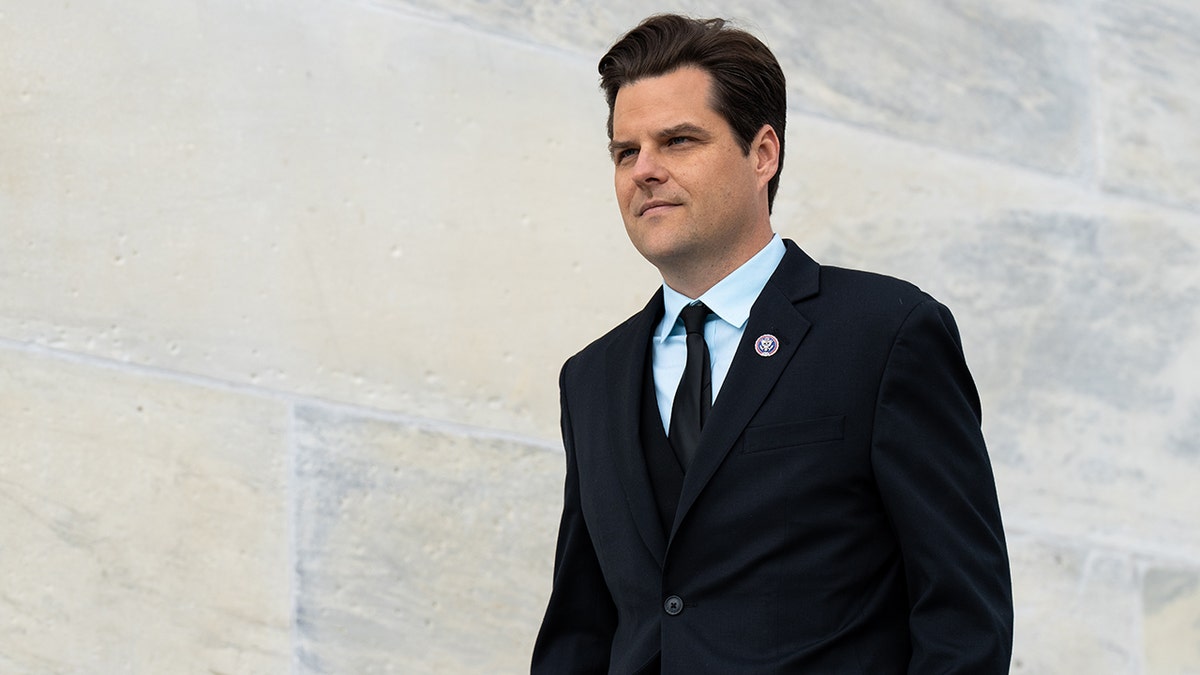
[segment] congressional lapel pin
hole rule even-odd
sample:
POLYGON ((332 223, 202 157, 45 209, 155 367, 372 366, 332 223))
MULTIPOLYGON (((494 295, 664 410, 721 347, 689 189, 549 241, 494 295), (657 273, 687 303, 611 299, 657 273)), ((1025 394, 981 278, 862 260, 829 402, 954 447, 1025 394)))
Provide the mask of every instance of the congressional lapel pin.
POLYGON ((758 355, 764 357, 768 357, 772 356, 777 352, 779 345, 779 341, 774 335, 768 334, 763 334, 755 341, 755 349, 758 355))

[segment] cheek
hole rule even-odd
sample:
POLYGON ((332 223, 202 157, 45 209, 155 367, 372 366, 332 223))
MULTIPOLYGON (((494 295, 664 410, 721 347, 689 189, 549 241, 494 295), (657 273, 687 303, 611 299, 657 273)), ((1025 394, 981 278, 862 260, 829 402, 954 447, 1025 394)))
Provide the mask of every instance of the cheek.
POLYGON ((622 210, 626 209, 633 192, 632 182, 618 174, 614 178, 614 193, 617 198, 619 206, 622 210))

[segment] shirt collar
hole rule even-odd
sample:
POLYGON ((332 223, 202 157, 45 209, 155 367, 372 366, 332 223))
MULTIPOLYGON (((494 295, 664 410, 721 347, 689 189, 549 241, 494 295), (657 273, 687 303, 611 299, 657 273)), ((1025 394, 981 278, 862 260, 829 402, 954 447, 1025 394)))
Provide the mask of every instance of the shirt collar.
MULTIPOLYGON (((721 319, 737 329, 741 329, 745 324, 754 303, 784 255, 786 248, 778 234, 774 234, 771 240, 758 253, 720 281, 697 299, 705 304, 721 319)), ((664 316, 655 333, 656 339, 664 339, 671 333, 683 308, 694 301, 663 283, 664 316)))

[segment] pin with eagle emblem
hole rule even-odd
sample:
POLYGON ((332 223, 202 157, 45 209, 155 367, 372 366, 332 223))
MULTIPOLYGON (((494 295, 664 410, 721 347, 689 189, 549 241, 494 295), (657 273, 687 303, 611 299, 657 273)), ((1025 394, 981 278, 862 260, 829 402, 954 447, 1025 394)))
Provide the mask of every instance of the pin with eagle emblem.
POLYGON ((768 334, 762 334, 755 342, 755 349, 758 356, 767 357, 773 356, 777 352, 779 345, 779 341, 774 335, 768 334))

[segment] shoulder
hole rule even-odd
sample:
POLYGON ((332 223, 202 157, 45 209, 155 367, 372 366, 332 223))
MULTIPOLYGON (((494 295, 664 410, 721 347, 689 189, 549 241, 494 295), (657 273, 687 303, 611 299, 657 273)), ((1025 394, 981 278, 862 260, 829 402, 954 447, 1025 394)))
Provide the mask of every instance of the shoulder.
POLYGON ((866 335, 874 335, 892 344, 901 339, 913 345, 943 341, 954 347, 953 351, 961 353, 961 340, 956 322, 950 309, 929 294, 910 282, 890 276, 856 270, 821 266, 821 291, 806 310, 814 316, 838 322, 866 335))
POLYGON ((601 336, 595 339, 568 359, 567 363, 592 360, 598 358, 607 352, 611 346, 624 340, 628 334, 634 330, 633 325, 638 317, 638 314, 630 317, 601 336))
POLYGON ((933 298, 910 282, 894 277, 876 273, 821 264, 817 262, 791 240, 785 240, 788 252, 769 282, 799 307, 806 306, 811 310, 841 316, 870 315, 895 315, 933 298))
POLYGON ((596 339, 568 359, 563 367, 562 376, 564 382, 569 373, 581 373, 587 376, 596 376, 615 361, 610 355, 615 353, 618 361, 644 353, 652 331, 662 314, 662 297, 660 288, 642 310, 631 316, 596 339))
POLYGON ((820 265, 819 271, 818 291, 795 303, 795 308, 817 326, 837 327, 840 333, 859 337, 880 339, 889 342, 898 336, 904 326, 914 318, 926 314, 949 315, 948 310, 930 295, 911 282, 883 274, 832 266, 820 265))
POLYGON ((840 303, 854 303, 862 308, 889 313, 901 312, 907 313, 905 309, 911 310, 915 305, 934 300, 931 296, 912 283, 902 279, 872 272, 822 265, 820 269, 820 295, 840 303))

